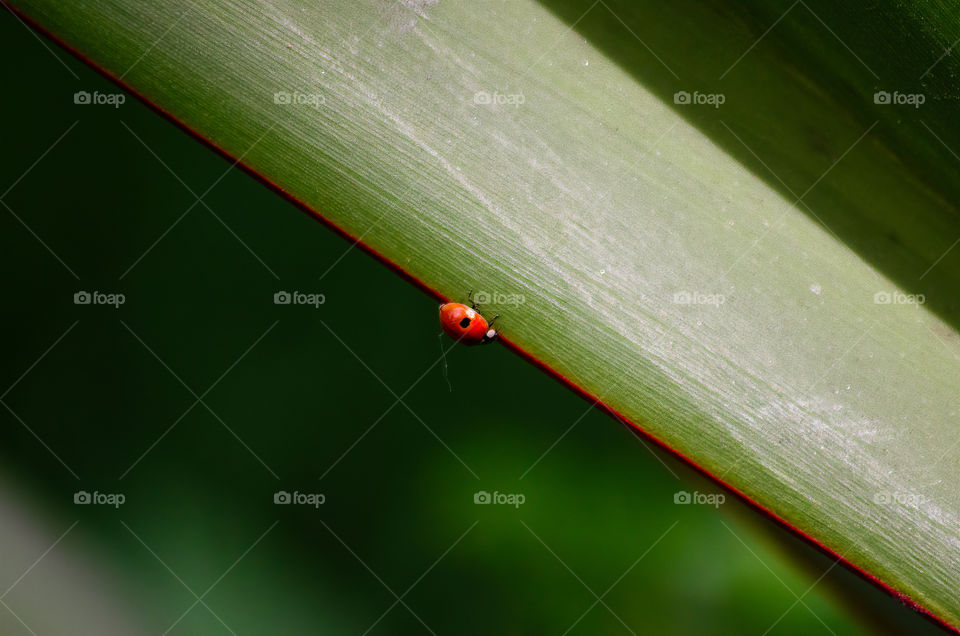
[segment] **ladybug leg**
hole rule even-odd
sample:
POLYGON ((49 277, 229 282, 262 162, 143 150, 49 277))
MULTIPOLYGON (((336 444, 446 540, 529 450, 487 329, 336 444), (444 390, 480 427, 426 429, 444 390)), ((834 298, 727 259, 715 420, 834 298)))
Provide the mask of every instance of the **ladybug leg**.
POLYGON ((501 316, 498 314, 493 317, 493 319, 489 321, 488 325, 488 329, 493 327, 495 321, 501 316))
POLYGON ((467 296, 468 301, 473 309, 477 310, 477 306, 473 299, 473 294, 472 290, 469 290, 467 296))

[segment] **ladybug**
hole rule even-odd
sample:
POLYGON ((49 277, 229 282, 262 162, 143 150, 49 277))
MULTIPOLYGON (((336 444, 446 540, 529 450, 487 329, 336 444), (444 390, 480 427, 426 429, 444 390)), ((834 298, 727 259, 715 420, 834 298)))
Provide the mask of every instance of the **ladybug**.
POLYGON ((449 303, 441 304, 439 308, 439 315, 441 326, 444 332, 454 339, 467 345, 488 344, 496 338, 497 332, 493 329, 493 325, 499 315, 495 316, 489 323, 477 310, 476 305, 472 298, 472 292, 468 292, 469 306, 459 303, 449 303))

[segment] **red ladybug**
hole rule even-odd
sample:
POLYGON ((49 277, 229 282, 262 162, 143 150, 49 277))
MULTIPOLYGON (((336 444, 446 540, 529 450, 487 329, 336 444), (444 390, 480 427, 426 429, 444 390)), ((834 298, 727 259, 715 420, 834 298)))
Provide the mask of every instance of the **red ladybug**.
POLYGON ((495 316, 489 323, 476 309, 476 305, 472 299, 472 291, 467 295, 472 305, 470 306, 459 303, 446 303, 439 306, 439 314, 441 327, 449 336, 462 343, 468 345, 487 344, 496 338, 497 333, 492 327, 499 315, 495 316))

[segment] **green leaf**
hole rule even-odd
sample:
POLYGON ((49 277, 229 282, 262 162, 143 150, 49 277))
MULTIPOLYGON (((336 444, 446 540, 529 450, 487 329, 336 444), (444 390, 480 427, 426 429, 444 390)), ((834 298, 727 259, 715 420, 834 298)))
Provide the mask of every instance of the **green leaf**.
MULTIPOLYGON (((960 343, 956 332, 955 267, 934 261, 956 237, 955 179, 941 138, 916 131, 940 129, 948 105, 934 104, 928 122, 893 104, 885 110, 870 102, 873 90, 911 91, 911 86, 881 86, 874 65, 898 81, 907 76, 896 46, 877 47, 867 63, 841 37, 808 4, 796 2, 778 40, 766 35, 782 11, 737 3, 659 8, 556 2, 547 7, 528 0, 459 2, 366 0, 355 2, 170 2, 17 0, 23 14, 214 144, 432 290, 460 300, 469 288, 485 294, 508 342, 794 528, 947 624, 960 626, 956 421, 960 343), (677 91, 725 97, 722 105, 672 103, 677 91), (721 18, 735 27, 717 34, 721 18)), ((868 24, 875 39, 900 22, 927 55, 941 47, 954 22, 932 10, 892 8, 852 17, 844 26, 868 24)))

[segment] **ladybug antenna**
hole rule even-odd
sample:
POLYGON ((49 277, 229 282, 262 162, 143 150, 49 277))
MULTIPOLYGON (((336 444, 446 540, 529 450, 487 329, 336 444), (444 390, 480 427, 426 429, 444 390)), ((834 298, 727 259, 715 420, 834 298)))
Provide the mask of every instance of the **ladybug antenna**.
POLYGON ((450 392, 452 393, 452 386, 449 380, 448 373, 447 361, 445 356, 446 352, 443 346, 443 331, 438 335, 441 352, 441 356, 443 363, 442 371, 450 392))

